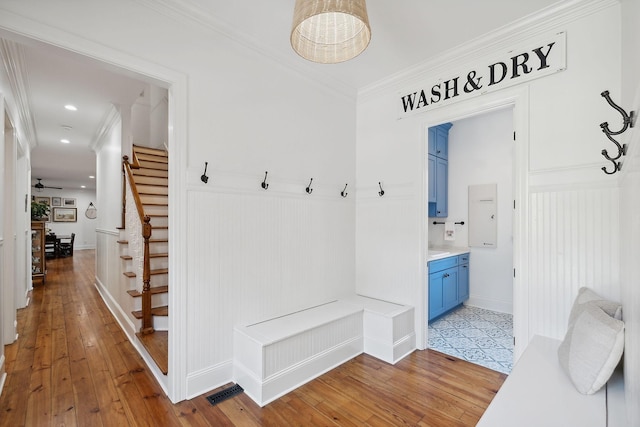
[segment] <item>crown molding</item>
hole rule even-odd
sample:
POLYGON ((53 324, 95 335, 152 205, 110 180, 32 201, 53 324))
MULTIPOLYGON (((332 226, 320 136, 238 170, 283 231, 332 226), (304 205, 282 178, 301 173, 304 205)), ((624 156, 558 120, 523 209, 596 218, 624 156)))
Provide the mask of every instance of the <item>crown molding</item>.
POLYGON ((118 109, 112 104, 108 111, 106 112, 104 117, 89 146, 90 149, 97 153, 100 151, 106 140, 113 128, 120 120, 120 113, 118 109))
POLYGON ((443 53, 360 89, 358 93, 358 100, 362 101, 379 95, 390 90, 394 90, 406 85, 414 84, 435 73, 444 72, 481 58, 493 52, 506 49, 539 35, 557 30, 561 27, 607 8, 620 4, 620 0, 570 0, 555 4, 492 31, 471 41, 458 46, 443 53))
POLYGON ((34 119, 31 112, 30 91, 28 79, 28 75, 24 59, 24 52, 22 46, 12 41, 4 39, 0 39, 0 54, 11 88, 20 122, 17 127, 21 129, 31 149, 35 148, 38 142, 34 119))
POLYGON ((239 31, 232 25, 212 15, 206 11, 194 5, 187 0, 134 0, 138 3, 172 19, 191 24, 195 23, 209 30, 216 32, 232 41, 245 47, 278 66, 296 72, 311 83, 351 101, 355 101, 357 94, 357 89, 340 80, 319 72, 313 67, 299 61, 295 61, 289 56, 256 38, 239 31))

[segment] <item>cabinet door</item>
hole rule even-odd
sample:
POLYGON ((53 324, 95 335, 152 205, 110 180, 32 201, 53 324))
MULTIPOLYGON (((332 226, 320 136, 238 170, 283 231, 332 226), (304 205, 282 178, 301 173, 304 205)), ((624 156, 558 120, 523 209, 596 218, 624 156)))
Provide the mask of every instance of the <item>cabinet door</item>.
POLYGON ((437 272, 429 275, 428 293, 429 299, 428 303, 429 307, 428 317, 429 321, 443 313, 445 311, 443 295, 443 272, 437 272))
POLYGON ((458 304, 458 287, 457 280, 458 270, 456 266, 448 269, 429 274, 429 288, 428 292, 429 298, 429 311, 428 318, 431 320, 458 304))
POLYGON ((443 271, 443 286, 443 299, 444 309, 447 310, 454 307, 459 304, 458 281, 458 267, 454 267, 443 271))
POLYGON ((435 139, 435 156, 444 159, 448 159, 448 134, 450 126, 440 125, 435 128, 436 132, 435 139))
POLYGON ((466 301, 469 297, 469 264, 461 264, 458 268, 458 285, 459 299, 459 303, 466 301))
POLYGON ((437 150, 436 146, 437 134, 437 127, 430 127, 428 130, 428 154, 431 155, 435 155, 437 150))
POLYGON ((448 217, 448 161, 440 158, 436 158, 436 192, 435 215, 431 216, 440 217, 448 217))
POLYGON ((432 155, 428 155, 428 160, 428 202, 432 203, 436 203, 436 157, 432 155))

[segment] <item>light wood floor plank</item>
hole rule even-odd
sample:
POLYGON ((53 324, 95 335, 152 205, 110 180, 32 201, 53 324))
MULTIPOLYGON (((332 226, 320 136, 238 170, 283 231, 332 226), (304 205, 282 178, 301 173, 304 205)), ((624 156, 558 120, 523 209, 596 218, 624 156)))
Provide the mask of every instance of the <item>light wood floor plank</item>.
POLYGON ((213 407, 205 398, 216 390, 177 404, 171 403, 94 288, 94 251, 75 251, 73 257, 52 260, 47 264, 49 272, 45 285, 34 287, 30 305, 17 313, 19 341, 5 347, 7 378, 0 400, 0 426, 163 426, 203 427, 214 426, 275 426, 404 426, 459 427, 474 426, 505 379, 504 375, 434 351, 416 351, 393 366, 367 355, 361 355, 261 408, 242 393, 213 407))

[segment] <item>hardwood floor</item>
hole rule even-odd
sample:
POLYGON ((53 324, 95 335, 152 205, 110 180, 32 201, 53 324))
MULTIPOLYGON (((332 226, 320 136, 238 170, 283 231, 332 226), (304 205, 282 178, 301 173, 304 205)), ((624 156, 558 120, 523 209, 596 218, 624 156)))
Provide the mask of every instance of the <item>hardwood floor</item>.
POLYGON ((30 306, 18 312, 19 341, 5 347, 8 377, 0 399, 0 426, 307 426, 386 426, 401 425, 424 426, 474 426, 504 380, 504 375, 434 351, 417 351, 393 366, 366 355, 361 355, 261 409, 243 393, 212 407, 205 398, 213 392, 174 405, 167 398, 100 298, 94 286, 94 251, 75 251, 73 257, 53 260, 47 264, 49 272, 45 285, 34 288, 30 306))

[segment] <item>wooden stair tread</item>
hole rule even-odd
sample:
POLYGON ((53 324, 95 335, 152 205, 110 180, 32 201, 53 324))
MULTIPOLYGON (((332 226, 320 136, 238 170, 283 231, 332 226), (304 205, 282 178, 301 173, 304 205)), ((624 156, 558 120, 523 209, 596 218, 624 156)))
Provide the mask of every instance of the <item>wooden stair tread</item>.
MULTIPOLYGON (((164 293, 168 293, 169 289, 168 285, 163 285, 165 286, 152 287, 150 288, 150 292, 152 295, 164 293)), ((141 297, 142 293, 137 290, 133 289, 135 290, 128 290, 127 292, 130 296, 135 297, 141 297)))
MULTIPOLYGON (((162 306, 160 307, 153 307, 151 310, 151 314, 155 316, 168 316, 168 306, 162 306)), ((141 310, 137 310, 132 312, 132 313, 136 319, 142 319, 142 312, 141 310)))
POLYGON ((154 361, 162 373, 166 375, 168 372, 168 331, 155 331, 150 334, 135 333, 137 337, 154 361))
POLYGON ((131 260, 133 259, 131 255, 121 255, 120 258, 124 260, 131 260))
MULTIPOLYGON (((150 270, 149 274, 152 275, 167 274, 168 272, 168 268, 164 268, 160 269, 150 270)), ((123 274, 127 277, 132 278, 136 277, 136 273, 132 272, 124 272, 123 274)))
POLYGON ((150 161, 162 163, 168 163, 168 157, 165 155, 160 155, 149 153, 136 152, 136 156, 138 160, 150 161))
POLYGON ((168 239, 166 238, 164 239, 149 239, 149 242, 152 243, 164 243, 168 242, 168 239))
POLYGON ((168 154, 166 150, 158 148, 150 147, 139 145, 133 144, 132 151, 135 153, 143 153, 156 155, 161 156, 168 156, 168 154))
POLYGON ((168 203, 145 203, 147 202, 143 203, 143 206, 168 206, 168 203))
POLYGON ((152 217, 150 218, 159 217, 168 217, 168 214, 149 214, 146 216, 152 217))
POLYGON ((132 169, 132 172, 134 176, 135 181, 135 177, 140 176, 153 177, 164 178, 168 178, 168 171, 166 170, 154 169, 147 169, 140 168, 136 169, 132 169))
POLYGON ((128 240, 118 240, 117 243, 120 244, 128 244, 128 240))
POLYGON ((154 253, 149 255, 151 259, 152 258, 160 258, 167 257, 170 255, 167 253, 154 253))
POLYGON ((157 230, 168 230, 168 226, 153 226, 152 224, 152 229, 157 230))

